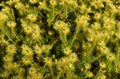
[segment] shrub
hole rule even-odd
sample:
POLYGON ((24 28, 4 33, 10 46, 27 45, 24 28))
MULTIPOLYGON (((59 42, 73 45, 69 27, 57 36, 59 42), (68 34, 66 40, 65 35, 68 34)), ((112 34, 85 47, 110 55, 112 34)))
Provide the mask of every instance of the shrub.
POLYGON ((120 20, 120 0, 2 0, 0 3, 0 65, 0 79, 116 79, 120 78, 120 20))

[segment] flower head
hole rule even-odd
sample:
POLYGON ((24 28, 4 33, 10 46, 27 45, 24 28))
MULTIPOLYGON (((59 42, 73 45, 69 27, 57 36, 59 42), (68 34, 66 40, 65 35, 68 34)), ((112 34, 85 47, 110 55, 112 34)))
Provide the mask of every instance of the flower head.
POLYGON ((46 65, 51 67, 52 65, 52 59, 47 57, 48 58, 44 58, 44 61, 46 65))
POLYGON ((31 34, 32 32, 32 28, 29 26, 25 27, 24 26, 24 30, 27 35, 31 34))
POLYGON ((66 23, 62 21, 59 20, 55 22, 54 29, 58 30, 62 30, 64 27, 65 25, 66 27, 66 23))
POLYGON ((73 51, 68 47, 64 49, 63 52, 65 55, 68 55, 73 51))
POLYGON ((6 7, 8 6, 4 7, 1 11, 5 13, 9 13, 10 11, 10 7, 6 7))
POLYGON ((95 79, 106 79, 107 77, 103 74, 102 74, 95 79))
POLYGON ((22 59, 23 64, 28 65, 32 63, 31 59, 30 59, 26 57, 25 59, 25 57, 23 58, 22 59))
POLYGON ((3 23, 8 20, 8 16, 3 12, 0 12, 0 24, 3 23))
POLYGON ((88 20, 90 19, 89 16, 85 16, 83 15, 78 17, 77 17, 75 21, 76 21, 77 25, 84 27, 88 26, 88 20))
POLYGON ((115 59, 115 55, 111 53, 107 54, 107 59, 110 61, 114 61, 115 59))
POLYGON ((89 63, 85 63, 84 65, 86 70, 90 69, 91 68, 91 64, 89 63))
POLYGON ((35 4, 39 1, 37 0, 30 0, 28 1, 32 4, 35 4))
POLYGON ((70 59, 70 62, 75 63, 78 59, 77 54, 75 53, 71 53, 68 59, 70 59))
POLYGON ((100 64, 100 68, 103 68, 101 69, 106 68, 106 63, 102 62, 100 62, 99 66, 100 64))
POLYGON ((8 21, 7 24, 8 27, 11 28, 11 29, 16 27, 16 22, 12 21, 8 21))
POLYGON ((50 0, 50 4, 53 6, 56 6, 57 5, 57 1, 55 0, 50 0))
POLYGON ((22 2, 18 2, 16 3, 15 4, 15 8, 19 10, 19 9, 23 9, 24 8, 24 4, 22 2))
POLYGON ((22 47, 22 52, 24 56, 28 57, 32 57, 33 53, 32 49, 26 45, 23 44, 22 47))
POLYGON ((87 72, 86 76, 89 78, 93 77, 95 75, 93 73, 89 71, 90 72, 87 72))
POLYGON ((42 54, 42 50, 40 46, 37 44, 34 46, 34 49, 35 53, 39 54, 38 55, 42 54))
POLYGON ((8 45, 6 49, 6 52, 8 52, 8 54, 13 55, 16 53, 16 49, 17 50, 15 45, 13 44, 9 45, 8 45))
POLYGON ((28 14, 26 18, 30 20, 31 22, 35 22, 37 20, 37 16, 34 14, 28 14))

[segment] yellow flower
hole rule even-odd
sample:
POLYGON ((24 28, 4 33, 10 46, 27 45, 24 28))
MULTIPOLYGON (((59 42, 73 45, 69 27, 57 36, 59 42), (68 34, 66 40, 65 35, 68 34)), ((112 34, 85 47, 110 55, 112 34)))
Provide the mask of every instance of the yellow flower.
POLYGON ((118 38, 119 40, 120 38, 120 33, 116 33, 116 35, 118 38))
POLYGON ((68 27, 64 27, 62 31, 65 35, 68 35, 70 33, 70 29, 68 27))
POLYGON ((29 74, 32 75, 37 73, 37 69, 35 67, 31 67, 29 70, 29 74))
POLYGON ((28 48, 30 49, 28 49, 25 51, 25 55, 28 57, 31 57, 33 54, 32 49, 28 48))
POLYGON ((101 0, 97 1, 93 1, 92 0, 91 5, 95 7, 95 9, 103 8, 104 6, 101 0))
MULTIPOLYGON (((0 12, 0 24, 1 25, 1 23, 3 23, 8 20, 8 16, 3 12, 0 12)), ((0 26, 0 27, 1 27, 1 26, 0 26)))
POLYGON ((81 13, 85 13, 87 9, 87 5, 86 4, 82 4, 80 9, 81 11, 81 13))
POLYGON ((63 6, 65 3, 65 2, 66 1, 62 0, 59 2, 60 3, 58 4, 63 6))
POLYGON ((70 30, 67 23, 66 23, 62 21, 58 20, 59 21, 56 21, 54 25, 54 29, 62 32, 63 34, 68 35, 70 31, 70 30))
POLYGON ((33 53, 32 49, 28 47, 22 49, 22 53, 27 57, 32 57, 33 53))
POLYGON ((18 70, 20 75, 24 74, 25 70, 24 68, 19 68, 19 70, 18 70))
POLYGON ((106 30, 111 29, 111 25, 108 23, 103 23, 103 26, 106 30))
POLYGON ((21 19, 21 23, 22 27, 24 27, 28 26, 28 24, 25 20, 21 19))
POLYGON ((101 18, 101 14, 97 12, 98 13, 95 13, 94 19, 96 20, 100 20, 101 18))
POLYGON ((52 36, 53 34, 54 36, 54 31, 53 30, 49 30, 48 33, 48 34, 52 36))
POLYGON ((102 47, 105 46, 105 41, 101 40, 98 42, 98 45, 102 47))
POLYGON ((1 75, 3 78, 8 79, 9 75, 9 72, 8 71, 4 71, 1 75))
POLYGON ((49 52, 52 47, 52 45, 44 45, 41 47, 42 51, 43 51, 47 53, 49 52))
POLYGON ((118 12, 118 10, 116 6, 112 4, 109 5, 111 9, 110 10, 111 13, 113 14, 118 12))
POLYGON ((9 13, 10 11, 10 7, 4 7, 1 11, 5 13, 9 13))
POLYGON ((91 34, 87 36, 87 40, 90 42, 93 42, 94 40, 94 36, 95 35, 91 34))
POLYGON ((42 50, 38 45, 37 43, 34 47, 35 54, 36 52, 39 56, 40 55, 42 54, 42 50))
POLYGON ((90 72, 87 72, 86 76, 89 78, 93 77, 95 75, 93 73, 89 71, 90 72))
POLYGON ((23 9, 24 8, 24 4, 22 2, 18 2, 16 3, 15 4, 15 8, 19 10, 19 9, 23 9))
POLYGON ((107 54, 107 59, 110 61, 114 61, 115 59, 115 55, 111 53, 107 54))
POLYGON ((17 69, 19 66, 19 64, 15 62, 13 64, 12 62, 13 69, 17 69))
POLYGON ((23 64, 28 65, 32 63, 31 59, 27 57, 28 58, 23 58, 22 60, 23 64))
POLYGON ((66 0, 67 4, 71 5, 74 4, 75 4, 75 0, 66 0))
POLYGON ((16 23, 13 21, 8 21, 7 24, 8 27, 11 28, 11 29, 16 27, 16 23))
POLYGON ((63 27, 67 26, 65 25, 67 24, 62 21, 59 20, 55 22, 54 29, 58 30, 62 30, 63 28, 63 27))
POLYGON ((104 33, 104 37, 107 39, 111 38, 110 37, 109 33, 105 31, 104 33))
POLYGON ((68 55, 73 51, 68 47, 64 49, 63 52, 65 55, 68 55))
POLYGON ((69 66, 70 70, 74 70, 74 65, 71 63, 69 63, 69 66))
POLYGON ((6 4, 8 4, 10 6, 14 4, 15 3, 11 0, 7 1, 6 0, 6 4))
POLYGON ((34 32, 32 33, 32 37, 34 40, 38 40, 40 36, 40 33, 38 32, 34 32))
POLYGON ((98 77, 96 78, 99 79, 106 79, 106 76, 103 74, 98 77))
POLYGON ((28 1, 32 4, 35 4, 39 1, 37 0, 30 0, 28 1))
POLYGON ((3 39, 1 39, 0 42, 1 45, 5 45, 8 46, 9 44, 9 42, 7 40, 3 39))
POLYGON ((12 71, 13 67, 12 62, 8 62, 10 63, 5 63, 4 66, 4 68, 10 72, 12 71))
POLYGON ((3 60, 6 64, 8 62, 12 62, 13 58, 12 56, 8 55, 7 55, 3 57, 3 60))
POLYGON ((103 16, 110 16, 110 12, 106 11, 103 13, 103 16))
POLYGON ((102 47, 100 48, 101 52, 102 55, 106 55, 110 52, 108 48, 106 47, 102 47))
POLYGON ((91 64, 89 63, 85 63, 84 65, 86 70, 90 69, 91 68, 91 64))
POLYGON ((14 3, 16 3, 20 1, 21 0, 13 0, 14 3))
POLYGON ((33 29, 33 31, 38 32, 40 32, 40 29, 38 24, 33 24, 31 25, 33 29))
POLYGON ((29 48, 28 47, 28 46, 24 44, 23 43, 21 47, 23 51, 29 48))
POLYGON ((36 79, 43 79, 43 77, 41 73, 37 73, 36 75, 36 79))
POLYGON ((103 68, 101 69, 106 68, 106 63, 102 62, 100 62, 99 66, 100 64, 100 68, 103 68))
POLYGON ((70 56, 69 60, 70 58, 70 62, 75 63, 78 59, 77 54, 75 53, 71 53, 70 56))
POLYGON ((28 27, 24 27, 24 30, 27 35, 31 34, 33 30, 32 29, 30 26, 26 26, 28 27))
POLYGON ((99 40, 102 38, 103 34, 104 33, 96 32, 95 37, 98 41, 99 40))
POLYGON ((68 58, 64 57, 62 58, 61 58, 58 64, 64 65, 68 65, 70 62, 68 58))
POLYGON ((89 25, 88 20, 90 19, 89 16, 85 16, 84 15, 77 17, 76 21, 77 25, 80 25, 78 26, 82 27, 80 26, 85 27, 89 25))
POLYGON ((37 20, 37 16, 34 14, 28 14, 26 18, 30 20, 31 22, 35 22, 37 20))
POLYGON ((16 49, 17 50, 15 45, 10 44, 10 45, 7 46, 6 51, 8 54, 13 55, 16 53, 16 49))
POLYGON ((55 0, 50 0, 50 4, 53 6, 56 6, 57 5, 57 1, 55 0))
POLYGON ((52 59, 47 57, 43 59, 45 60, 44 61, 46 65, 51 67, 52 65, 52 59))
POLYGON ((47 7, 46 2, 44 1, 40 2, 39 1, 39 5, 38 8, 43 9, 49 10, 47 7))
POLYGON ((100 23, 96 22, 93 22, 95 23, 91 25, 91 26, 95 31, 100 29, 101 27, 100 23))

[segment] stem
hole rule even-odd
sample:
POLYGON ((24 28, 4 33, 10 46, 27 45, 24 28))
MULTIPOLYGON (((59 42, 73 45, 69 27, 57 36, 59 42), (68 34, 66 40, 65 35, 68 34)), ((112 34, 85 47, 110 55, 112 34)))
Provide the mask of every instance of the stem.
POLYGON ((60 31, 62 30, 59 31, 60 37, 60 38, 65 48, 67 45, 67 39, 65 35, 60 31))
POLYGON ((53 11, 53 15, 51 16, 54 16, 55 12, 54 11, 55 7, 53 6, 52 5, 53 11))
POLYGON ((19 39, 15 33, 14 29, 11 29, 12 33, 15 37, 18 41, 19 39))
POLYGON ((41 73, 43 73, 44 74, 46 66, 46 63, 45 66, 42 68, 41 73))
POLYGON ((7 33, 9 32, 5 30, 7 30, 5 26, 3 25, 1 25, 0 30, 1 28, 1 32, 7 36, 9 40, 9 41, 13 42, 13 39, 11 38, 10 33, 7 33))
POLYGON ((67 10, 67 6, 65 6, 65 18, 67 18, 67 12, 68 14, 67 10))
POLYGON ((56 79, 60 79, 62 73, 60 72, 57 77, 56 79))
POLYGON ((73 38, 70 42, 70 43, 69 47, 70 45, 70 49, 73 45, 78 34, 80 29, 78 25, 77 24, 76 30, 74 34, 73 38))
POLYGON ((50 70, 51 73, 53 79, 54 77, 53 71, 51 67, 50 68, 49 66, 50 70))

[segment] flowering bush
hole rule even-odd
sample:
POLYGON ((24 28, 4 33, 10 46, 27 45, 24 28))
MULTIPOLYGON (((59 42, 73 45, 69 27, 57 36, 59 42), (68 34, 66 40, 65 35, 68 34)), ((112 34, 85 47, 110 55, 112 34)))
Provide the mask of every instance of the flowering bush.
POLYGON ((0 79, 119 79, 120 77, 120 0, 1 0, 0 3, 0 79))

